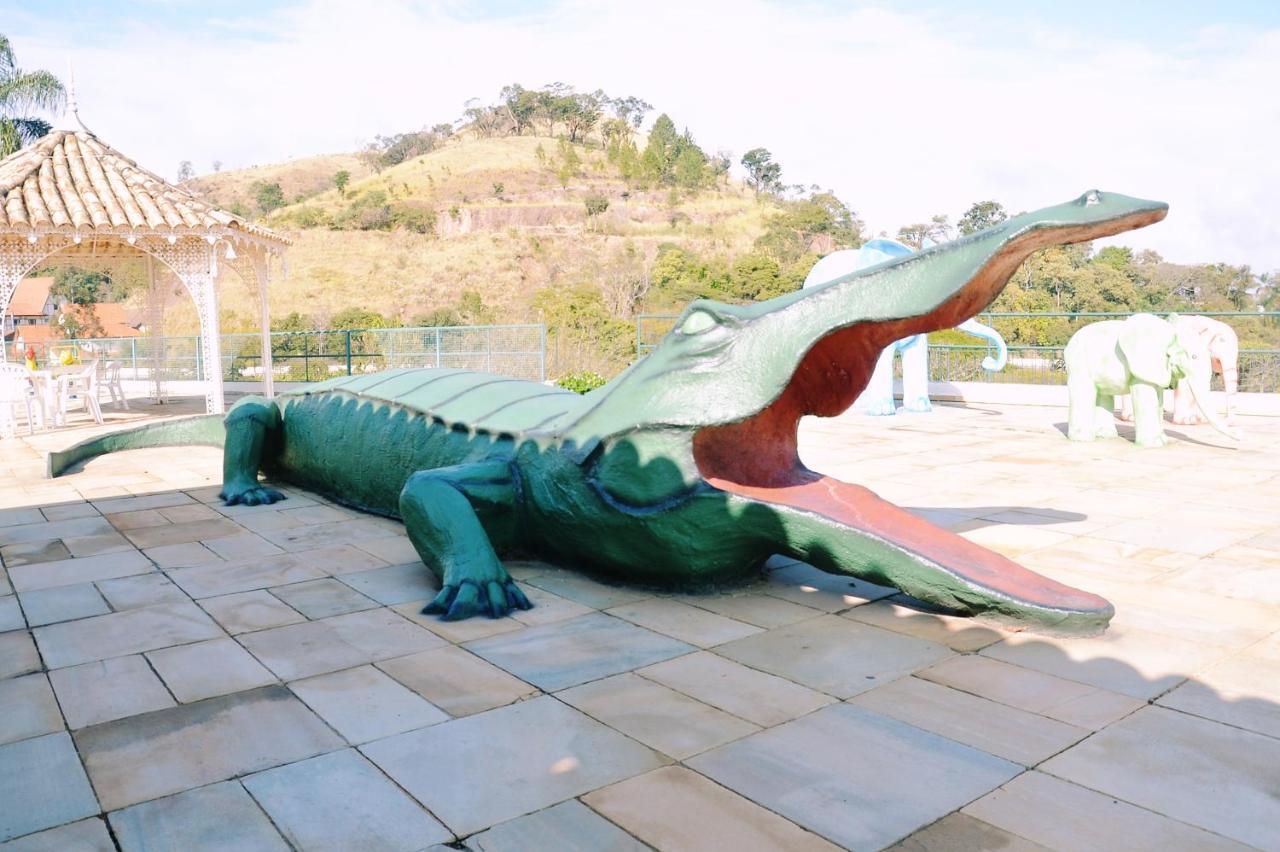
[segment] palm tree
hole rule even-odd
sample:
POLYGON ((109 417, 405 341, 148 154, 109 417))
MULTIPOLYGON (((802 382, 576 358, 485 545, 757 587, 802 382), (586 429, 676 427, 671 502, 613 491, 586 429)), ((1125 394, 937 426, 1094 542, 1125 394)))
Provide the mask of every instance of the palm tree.
POLYGON ((65 103, 65 91, 62 84, 52 73, 42 70, 25 72, 17 67, 11 44, 6 36, 0 34, 0 157, 7 156, 49 132, 52 126, 43 119, 18 115, 29 110, 59 111, 65 103))

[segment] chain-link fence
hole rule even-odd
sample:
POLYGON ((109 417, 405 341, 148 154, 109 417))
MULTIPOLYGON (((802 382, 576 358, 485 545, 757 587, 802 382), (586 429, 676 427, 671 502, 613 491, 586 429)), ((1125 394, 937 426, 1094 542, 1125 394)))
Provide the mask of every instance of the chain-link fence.
MULTIPOLYGON (((543 324, 409 328, 271 333, 273 375, 277 382, 310 382, 397 367, 443 367, 495 373, 534 381, 546 380, 546 333, 543 324)), ((81 361, 93 358, 119 362, 125 379, 148 380, 158 371, 164 380, 198 380, 205 376, 198 336, 152 338, 148 337, 59 340, 37 348, 37 359, 43 363, 57 359, 65 350, 81 361)), ((259 381, 262 375, 260 334, 224 334, 221 338, 223 381, 259 381)))
MULTIPOLYGON (((978 320, 1000 332, 1008 342, 1008 365, 1000 372, 990 372, 981 368, 982 358, 995 353, 989 346, 933 342, 935 336, 969 338, 961 332, 949 331, 930 337, 930 381, 1042 384, 1066 384, 1066 375, 1063 354, 1065 343, 1083 325, 1103 320, 1127 318, 1131 313, 1016 313, 992 312, 979 315, 978 320), (1039 340, 1062 340, 1062 345, 1038 345, 1018 343, 1028 338, 1039 340)), ((1240 340, 1239 367, 1239 390, 1243 392, 1280 392, 1280 312, 1196 312, 1197 316, 1214 317, 1232 326, 1240 340)), ((640 357, 655 348, 674 325, 677 315, 639 315, 637 319, 637 353, 640 357)), ((1213 389, 1221 389, 1221 376, 1214 376, 1213 389)), ((895 359, 895 373, 901 377, 901 359, 895 359)))

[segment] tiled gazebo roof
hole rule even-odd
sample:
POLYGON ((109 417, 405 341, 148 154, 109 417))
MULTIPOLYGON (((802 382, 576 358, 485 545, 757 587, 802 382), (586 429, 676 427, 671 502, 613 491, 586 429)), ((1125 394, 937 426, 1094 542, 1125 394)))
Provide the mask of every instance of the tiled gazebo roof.
POLYGON ((115 233, 218 236, 231 236, 236 232, 271 242, 288 245, 288 239, 211 205, 189 192, 163 180, 86 131, 55 130, 33 144, 0 161, 0 232, 85 233, 107 229, 115 233))

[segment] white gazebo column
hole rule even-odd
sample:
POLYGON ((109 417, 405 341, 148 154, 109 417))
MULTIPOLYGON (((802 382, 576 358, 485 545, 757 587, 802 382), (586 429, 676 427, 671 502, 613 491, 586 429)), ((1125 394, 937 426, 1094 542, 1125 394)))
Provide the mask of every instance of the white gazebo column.
POLYGON ((209 241, 194 237, 183 237, 172 240, 148 240, 147 249, 171 268, 189 292, 196 306, 201 332, 201 354, 205 373, 206 399, 206 413, 220 414, 225 412, 216 281, 216 265, 213 246, 209 241))
POLYGON ((254 276, 257 281, 260 306, 261 354, 262 384, 263 395, 268 398, 274 398, 274 382, 269 302, 270 264, 270 254, 264 249, 259 249, 255 252, 254 265, 254 276))

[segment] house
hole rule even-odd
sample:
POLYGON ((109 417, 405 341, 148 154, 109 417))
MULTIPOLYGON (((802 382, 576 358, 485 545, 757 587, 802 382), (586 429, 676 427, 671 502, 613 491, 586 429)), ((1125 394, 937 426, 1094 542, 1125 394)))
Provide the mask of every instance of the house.
POLYGON ((3 336, 6 341, 14 338, 15 328, 26 326, 47 326, 56 314, 56 305, 50 291, 54 283, 54 277, 31 277, 21 280, 14 292, 4 316, 3 336))

